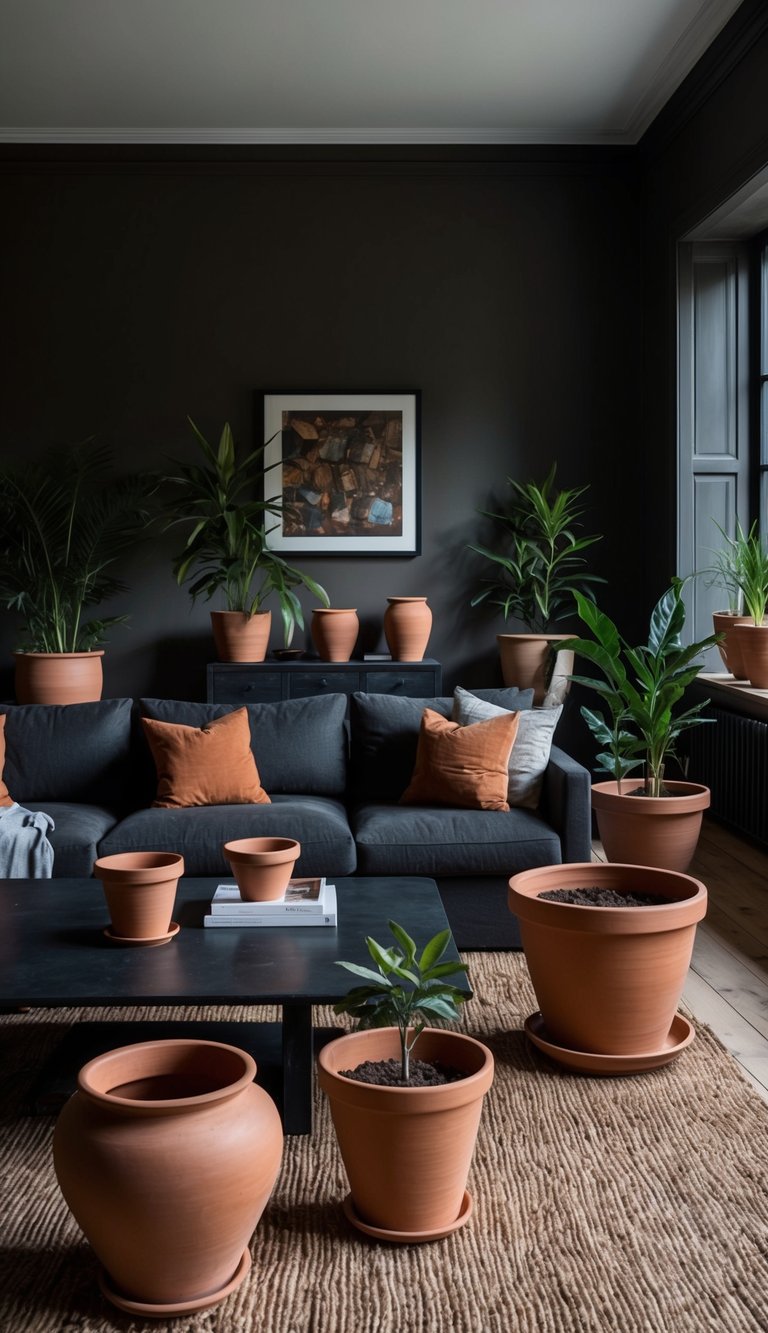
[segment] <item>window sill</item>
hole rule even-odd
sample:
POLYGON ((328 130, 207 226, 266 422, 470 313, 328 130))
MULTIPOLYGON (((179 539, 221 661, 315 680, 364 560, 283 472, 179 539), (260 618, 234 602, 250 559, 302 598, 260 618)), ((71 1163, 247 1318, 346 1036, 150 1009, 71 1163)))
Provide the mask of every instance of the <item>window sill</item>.
POLYGON ((700 672, 692 686, 695 692, 700 691, 717 704, 748 716, 768 721, 768 690, 756 689, 746 682, 735 681, 729 673, 712 673, 700 672))

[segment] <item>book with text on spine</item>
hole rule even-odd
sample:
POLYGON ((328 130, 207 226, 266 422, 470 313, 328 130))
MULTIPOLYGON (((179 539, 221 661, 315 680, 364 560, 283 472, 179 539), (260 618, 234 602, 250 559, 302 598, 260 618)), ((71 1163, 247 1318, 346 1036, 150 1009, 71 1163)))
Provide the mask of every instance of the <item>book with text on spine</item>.
POLYGON ((210 911, 215 915, 248 914, 280 915, 299 913, 322 915, 326 906, 327 883, 325 878, 297 878, 290 881, 282 898, 258 902, 242 900, 237 884, 231 883, 219 884, 213 896, 210 911))
POLYGON ((212 912, 204 917, 204 927, 282 927, 291 926, 308 927, 337 925, 337 907, 335 886, 326 883, 324 893, 324 904, 322 912, 298 910, 292 905, 284 906, 282 912, 259 910, 266 908, 272 908, 280 904, 268 903, 240 902, 240 910, 212 912))

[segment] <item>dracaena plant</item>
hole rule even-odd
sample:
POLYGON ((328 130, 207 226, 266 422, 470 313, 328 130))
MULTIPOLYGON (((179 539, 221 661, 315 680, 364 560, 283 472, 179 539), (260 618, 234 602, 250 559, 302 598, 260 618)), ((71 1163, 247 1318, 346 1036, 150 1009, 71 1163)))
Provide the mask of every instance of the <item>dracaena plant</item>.
POLYGON ((429 1021, 452 1022, 459 1018, 459 1006, 468 998, 466 994, 447 982, 446 978, 460 972, 467 973, 467 965, 457 961, 441 962, 452 933, 447 929, 434 936, 417 956, 417 945, 403 927, 390 920, 388 925, 397 945, 386 948, 367 936, 366 945, 377 970, 354 963, 339 961, 338 965, 363 979, 366 984, 353 988, 334 1008, 335 1013, 348 1013, 357 1019, 358 1028, 397 1027, 399 1034, 401 1053, 401 1081, 408 1084, 410 1075, 410 1058, 417 1040, 429 1021))
POLYGON ((580 711, 600 746, 604 746, 597 759, 598 768, 614 777, 617 782, 641 765, 645 765, 645 795, 663 796, 665 760, 675 755, 677 738, 691 727, 715 720, 701 716, 706 700, 680 712, 674 711, 701 668, 701 653, 718 642, 722 636, 714 634, 698 642, 683 644, 681 636, 685 621, 685 607, 682 596, 682 581, 676 578, 652 611, 647 642, 634 648, 627 643, 612 620, 585 597, 576 594, 578 615, 594 637, 570 639, 562 644, 600 670, 600 678, 574 674, 571 679, 595 691, 605 707, 602 714, 584 705, 580 711))
POLYGON ((721 530, 726 543, 723 558, 729 563, 733 580, 741 593, 745 610, 757 627, 764 622, 768 603, 768 548, 760 533, 757 523, 752 524, 747 535, 737 521, 735 537, 731 537, 721 530))

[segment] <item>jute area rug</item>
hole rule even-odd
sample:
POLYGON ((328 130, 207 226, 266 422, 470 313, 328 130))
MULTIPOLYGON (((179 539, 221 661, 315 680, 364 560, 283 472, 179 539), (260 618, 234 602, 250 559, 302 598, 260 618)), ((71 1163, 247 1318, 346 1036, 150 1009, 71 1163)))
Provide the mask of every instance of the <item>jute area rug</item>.
MULTIPOLYGON (((422 1246, 396 1247, 374 1243, 348 1227, 338 1206, 347 1189, 326 1108, 319 1095, 314 1136, 287 1139, 281 1176, 251 1244, 255 1264, 243 1286, 217 1309, 173 1321, 138 1321, 109 1307, 96 1287, 94 1261, 58 1192, 49 1155, 54 1119, 20 1114, 23 1095, 42 1057, 78 1011, 51 1011, 5 1016, 0 1023, 3 1104, 0 1328, 6 1333, 293 1333, 391 1333, 414 1330, 466 1333, 560 1333, 613 1330, 621 1333, 764 1333, 768 1325, 768 1110, 706 1028, 676 1062, 661 1070, 623 1079, 598 1079, 560 1072, 527 1043, 521 1024, 535 1006, 522 954, 467 954, 475 997, 465 1008, 465 1026, 491 1045, 497 1062, 496 1080, 486 1101, 470 1184, 476 1210, 468 1225, 448 1239, 422 1246)), ((265 1010, 155 1011, 155 1017, 264 1018, 265 1010)), ((126 1018, 132 1011, 123 1009, 88 1016, 126 1018)), ((331 1023, 330 1011, 319 1010, 317 1022, 331 1023)))

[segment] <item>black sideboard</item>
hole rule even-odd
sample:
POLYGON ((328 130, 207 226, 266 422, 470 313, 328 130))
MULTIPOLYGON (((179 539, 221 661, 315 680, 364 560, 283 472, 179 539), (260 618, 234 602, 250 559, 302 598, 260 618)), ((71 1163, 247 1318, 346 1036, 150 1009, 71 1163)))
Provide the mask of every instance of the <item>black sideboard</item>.
POLYGON ((442 666, 437 660, 427 658, 417 662, 351 660, 345 663, 331 663, 313 659, 302 659, 284 662, 273 660, 260 663, 209 663, 207 667, 207 702, 234 705, 268 702, 334 693, 350 695, 355 692, 384 693, 413 698, 433 698, 442 693, 442 666))

